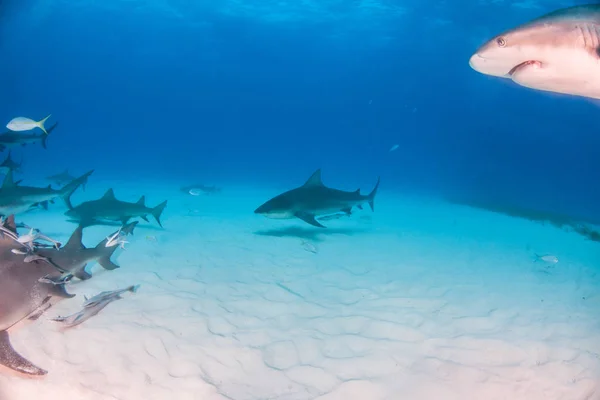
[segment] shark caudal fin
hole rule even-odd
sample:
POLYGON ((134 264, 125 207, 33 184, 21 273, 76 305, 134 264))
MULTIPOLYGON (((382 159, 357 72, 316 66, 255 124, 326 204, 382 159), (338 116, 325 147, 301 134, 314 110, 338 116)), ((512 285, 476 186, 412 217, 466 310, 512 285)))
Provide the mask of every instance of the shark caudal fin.
POLYGON ((161 224, 160 218, 163 211, 167 204, 167 201, 164 201, 164 202, 158 205, 151 210, 151 213, 159 225, 162 227, 162 222, 161 224))
POLYGON ((67 184, 60 190, 60 195, 69 210, 73 209, 70 198, 75 191, 81 186, 86 184, 89 176, 95 171, 91 170, 67 184))
POLYGON ((374 188, 371 192, 367 197, 368 199, 368 203, 372 211, 374 211, 374 200, 377 193, 378 188, 380 183, 380 178, 379 176, 376 184, 374 188))
POLYGON ((36 124, 47 136, 48 134, 48 133, 44 125, 46 121, 50 118, 51 114, 49 115, 43 119, 37 122, 36 124))

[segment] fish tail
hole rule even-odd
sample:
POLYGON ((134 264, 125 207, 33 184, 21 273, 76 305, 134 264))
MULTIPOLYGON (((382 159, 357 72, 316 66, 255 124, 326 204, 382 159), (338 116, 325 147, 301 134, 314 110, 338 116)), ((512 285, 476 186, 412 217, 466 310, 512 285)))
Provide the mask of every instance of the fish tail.
POLYGON ((371 192, 367 197, 368 199, 368 203, 372 211, 374 211, 374 200, 377 193, 378 188, 380 183, 380 178, 379 176, 376 184, 374 188, 371 192))
POLYGON ((164 201, 164 202, 158 205, 151 210, 151 213, 159 225, 162 227, 162 225, 160 219, 162 213, 167 204, 167 201, 164 201))
POLYGON ((45 134, 48 135, 48 132, 46 130, 44 125, 46 121, 50 118, 51 114, 49 115, 40 121, 35 124, 41 129, 42 129, 45 134))

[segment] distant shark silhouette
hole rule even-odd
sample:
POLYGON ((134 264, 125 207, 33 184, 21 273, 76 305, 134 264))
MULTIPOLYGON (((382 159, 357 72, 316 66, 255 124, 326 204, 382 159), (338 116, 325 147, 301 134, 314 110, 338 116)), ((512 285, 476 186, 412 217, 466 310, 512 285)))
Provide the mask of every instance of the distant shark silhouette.
POLYGON ((23 160, 19 163, 18 163, 12 159, 12 155, 10 151, 9 152, 7 156, 4 161, 0 164, 0 173, 6 174, 10 171, 16 172, 20 172, 21 170, 23 160))
POLYGON ((53 175, 47 177, 46 180, 47 180, 55 184, 60 185, 67 183, 76 178, 68 172, 68 169, 65 169, 63 172, 53 175))
POLYGON ((70 197, 75 190, 80 186, 86 183, 88 178, 93 173, 93 169, 85 174, 69 183, 60 189, 52 189, 50 185, 44 188, 37 187, 23 186, 13 180, 13 171, 8 172, 0 189, 0 214, 6 215, 21 213, 41 205, 44 209, 48 209, 48 203, 59 197, 63 199, 68 208, 72 208, 70 201, 70 197))
POLYGON ((33 144, 40 143, 44 149, 47 149, 47 145, 46 142, 49 135, 56 127, 59 123, 56 123, 48 129, 47 128, 47 133, 40 133, 40 134, 21 132, 15 132, 11 131, 0 134, 0 151, 4 151, 5 149, 14 147, 25 146, 29 144, 33 144))
POLYGON ((369 195, 361 195, 360 189, 353 192, 348 192, 326 187, 323 183, 321 177, 321 169, 317 169, 304 185, 281 194, 271 199, 256 209, 254 213, 263 215, 268 218, 279 219, 285 219, 298 218, 316 227, 325 228, 321 223, 316 220, 315 216, 333 214, 341 211, 350 214, 353 206, 362 209, 362 203, 368 203, 374 212, 374 200, 381 179, 378 179, 375 187, 369 195))
POLYGON ((160 219, 162 213, 167 204, 167 200, 153 208, 146 207, 145 202, 145 196, 143 196, 135 203, 126 202, 116 199, 113 189, 109 189, 101 199, 85 202, 75 207, 71 207, 65 214, 69 217, 80 222, 81 225, 85 226, 101 222, 100 220, 119 221, 125 224, 132 218, 139 217, 148 222, 147 215, 150 214, 154 217, 158 224, 162 227, 160 219))

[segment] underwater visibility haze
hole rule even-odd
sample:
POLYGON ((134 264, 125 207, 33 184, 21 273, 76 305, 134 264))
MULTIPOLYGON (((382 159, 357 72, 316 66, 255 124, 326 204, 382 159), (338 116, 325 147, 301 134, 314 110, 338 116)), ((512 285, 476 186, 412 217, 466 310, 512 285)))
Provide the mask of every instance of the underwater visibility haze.
POLYGON ((29 399, 355 399, 600 400, 600 128, 600 75, 596 73, 600 43, 600 5, 574 1, 259 0, 0 0, 0 173, 0 400, 29 399))

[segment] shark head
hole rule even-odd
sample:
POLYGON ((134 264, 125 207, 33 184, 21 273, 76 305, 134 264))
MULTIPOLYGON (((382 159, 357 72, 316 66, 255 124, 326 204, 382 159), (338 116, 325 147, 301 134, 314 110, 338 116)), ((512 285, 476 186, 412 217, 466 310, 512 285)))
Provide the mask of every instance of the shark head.
POLYGON ((600 96, 600 74, 598 70, 600 30, 600 5, 588 5, 568 8, 556 11, 506 31, 492 38, 477 50, 470 58, 469 65, 475 70, 483 74, 511 79, 519 85, 535 89, 559 93, 595 97, 600 96))
POLYGON ((295 217, 295 212, 293 209, 294 205, 292 199, 284 193, 273 198, 269 200, 257 208, 254 212, 255 214, 259 214, 272 219, 290 219, 295 217))

